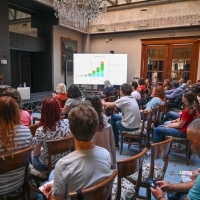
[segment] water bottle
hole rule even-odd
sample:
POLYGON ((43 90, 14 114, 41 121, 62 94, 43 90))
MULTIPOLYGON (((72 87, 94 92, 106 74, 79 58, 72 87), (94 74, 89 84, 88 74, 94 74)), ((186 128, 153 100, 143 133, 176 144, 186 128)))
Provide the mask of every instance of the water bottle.
POLYGON ((24 81, 24 87, 26 87, 26 83, 24 81))

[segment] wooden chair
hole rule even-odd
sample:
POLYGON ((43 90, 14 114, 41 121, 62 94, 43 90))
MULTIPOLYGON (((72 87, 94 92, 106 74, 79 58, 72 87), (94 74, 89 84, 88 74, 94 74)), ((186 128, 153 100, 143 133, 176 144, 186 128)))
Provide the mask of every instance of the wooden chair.
POLYGON ((35 123, 37 124, 30 125, 29 128, 33 137, 35 136, 35 133, 38 127, 40 127, 40 123, 35 123))
POLYGON ((147 129, 145 128, 149 127, 151 120, 150 122, 151 116, 151 110, 149 111, 142 111, 143 115, 143 120, 141 121, 140 128, 138 130, 134 131, 121 131, 121 145, 120 154, 122 153, 123 147, 123 143, 125 143, 129 145, 128 147, 130 147, 132 143, 133 145, 132 139, 138 139, 139 145, 139 150, 142 151, 142 140, 144 140, 145 144, 146 147, 146 139, 147 129), (125 136, 126 140, 125 142, 124 138, 125 136))
POLYGON ((69 137, 61 138, 62 139, 48 140, 46 141, 48 149, 48 167, 47 171, 42 171, 36 170, 31 164, 30 171, 30 177, 34 179, 37 182, 43 182, 47 180, 49 176, 50 173, 54 167, 52 167, 51 155, 52 156, 61 153, 67 152, 69 153, 73 151, 74 151, 75 147, 74 141, 74 137, 72 136, 67 136, 69 137))
POLYGON ((116 100, 119 98, 119 93, 120 95, 119 90, 114 90, 115 101, 116 100))
MULTIPOLYGON (((23 167, 25 168, 24 172, 24 176, 23 187, 22 193, 17 194, 15 191, 11 192, 9 192, 9 196, 11 196, 13 192, 13 195, 12 200, 21 199, 28 199, 29 193, 29 186, 28 188, 29 182, 29 177, 28 179, 29 174, 29 170, 28 170, 30 158, 31 158, 31 152, 33 148, 32 147, 28 147, 28 148, 17 151, 16 152, 5 155, 4 158, 0 157, 0 164, 1 162, 0 169, 0 173, 1 175, 7 173, 11 171, 16 170, 23 167)), ((1 200, 1 195, 0 198, 1 200)))
POLYGON ((164 118, 165 112, 166 114, 167 104, 165 103, 160 105, 159 106, 159 111, 157 119, 157 123, 156 124, 157 126, 160 125, 164 118))
POLYGON ((146 197, 140 196, 138 193, 137 196, 139 198, 151 200, 151 193, 149 184, 146 181, 147 178, 151 177, 155 180, 157 181, 159 180, 163 180, 164 176, 168 166, 169 152, 171 144, 173 140, 173 137, 168 137, 170 138, 162 142, 156 143, 151 144, 151 159, 150 163, 144 163, 142 168, 142 172, 141 181, 137 177, 139 172, 135 173, 128 177, 127 178, 130 182, 134 184, 138 184, 138 187, 143 187, 147 189, 147 195, 146 197), (163 166, 161 167, 159 162, 159 166, 155 165, 155 161, 156 159, 160 159, 163 164, 163 166))
MULTIPOLYGON (((118 187, 117 185, 118 190, 117 191, 117 195, 116 200, 120 200, 121 196, 121 180, 123 177, 127 179, 128 176, 138 171, 138 169, 140 173, 138 175, 138 182, 141 178, 142 170, 142 165, 144 157, 148 149, 147 148, 143 148, 145 149, 140 153, 136 155, 126 159, 117 161, 118 173, 118 187)), ((135 191, 135 195, 139 192, 139 188, 137 184, 136 183, 135 191)))
POLYGON ((1 86, 2 84, 3 86, 3 75, 0 75, 1 86))
MULTIPOLYGON (((112 115, 114 111, 114 108, 105 108, 105 115, 108 117, 112 115)), ((115 100, 115 96, 108 96, 107 101, 110 102, 114 102, 115 100)))
POLYGON ((114 96, 114 90, 110 91, 109 90, 108 97, 110 96, 114 96))
POLYGON ((77 194, 77 191, 70 192, 69 195, 71 199, 72 200, 82 199, 83 200, 111 200, 112 190, 112 188, 114 180, 118 173, 118 170, 114 170, 114 171, 110 177, 109 177, 105 180, 91 187, 85 189, 79 190, 80 194, 77 194))

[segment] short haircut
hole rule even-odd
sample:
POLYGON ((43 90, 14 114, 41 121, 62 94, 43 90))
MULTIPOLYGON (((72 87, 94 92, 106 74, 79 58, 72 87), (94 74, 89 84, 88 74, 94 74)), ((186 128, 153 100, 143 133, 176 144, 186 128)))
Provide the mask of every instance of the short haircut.
POLYGON ((136 81, 132 81, 132 84, 131 84, 136 90, 138 87, 138 83, 136 81))
POLYGON ((13 98, 17 103, 19 107, 19 109, 22 109, 22 101, 21 96, 19 92, 20 91, 18 91, 14 88, 7 88, 2 94, 2 96, 9 96, 13 98))
POLYGON ((73 108, 70 112, 68 117, 69 121, 70 129, 72 133, 77 141, 86 141, 84 142, 90 141, 93 137, 98 128, 99 124, 99 121, 98 116, 94 108, 87 104, 81 103, 79 105, 73 108))
POLYGON ((196 118, 198 119, 194 119, 189 125, 187 129, 188 131, 188 129, 192 129, 195 131, 192 132, 193 134, 196 138, 200 138, 200 118, 196 118))
POLYGON ((60 82, 57 86, 56 92, 59 93, 66 93, 66 88, 65 84, 61 83, 60 82))
POLYGON ((139 78, 138 80, 138 84, 141 85, 145 85, 145 82, 143 78, 139 78))
POLYGON ((130 85, 126 83, 125 83, 121 85, 121 90, 125 96, 130 96, 132 92, 132 89, 130 85))
POLYGON ((51 98, 47 98, 43 101, 41 113, 41 118, 40 122, 43 127, 43 128, 46 133, 47 128, 51 131, 55 131, 56 129, 56 121, 57 123, 60 119, 61 113, 60 109, 60 105, 57 99, 51 98))
POLYGON ((172 87, 176 88, 179 87, 179 82, 177 80, 173 80, 171 83, 172 87))
POLYGON ((77 85, 73 84, 69 87, 68 92, 68 98, 76 98, 81 97, 81 93, 77 85))

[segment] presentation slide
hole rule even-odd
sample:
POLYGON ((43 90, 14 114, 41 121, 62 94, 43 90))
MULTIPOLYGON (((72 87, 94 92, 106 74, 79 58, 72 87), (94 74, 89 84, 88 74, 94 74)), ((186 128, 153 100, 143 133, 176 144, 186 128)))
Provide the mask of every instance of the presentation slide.
POLYGON ((73 58, 74 68, 74 84, 99 84, 103 85, 105 80, 109 80, 110 81, 112 85, 120 85, 127 82, 127 54, 74 54, 74 60, 73 58))

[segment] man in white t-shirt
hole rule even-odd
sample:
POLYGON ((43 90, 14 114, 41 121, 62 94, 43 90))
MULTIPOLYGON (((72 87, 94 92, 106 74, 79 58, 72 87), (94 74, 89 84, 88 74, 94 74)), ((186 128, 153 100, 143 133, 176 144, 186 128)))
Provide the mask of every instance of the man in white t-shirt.
POLYGON ((131 85, 132 87, 132 91, 131 96, 133 96, 136 100, 141 99, 141 94, 137 91, 138 85, 139 84, 135 81, 132 81, 131 85))
POLYGON ((89 105, 81 103, 79 105, 71 110, 68 117, 69 121, 70 129, 75 139, 76 150, 72 152, 58 161, 55 167, 54 180, 53 187, 52 189, 52 184, 48 184, 45 188, 44 193, 48 200, 51 196, 51 188, 54 195, 54 200, 59 200, 70 199, 68 193, 72 191, 89 187, 99 183, 104 180, 112 174, 111 165, 111 160, 110 153, 105 149, 101 147, 93 145, 92 139, 99 125, 99 121, 98 116, 95 110, 89 105))
POLYGON ((118 114, 113 114, 111 117, 111 124, 113 129, 115 140, 116 148, 120 147, 119 146, 119 131, 132 131, 136 130, 140 127, 141 117, 139 108, 138 104, 133 96, 131 96, 132 89, 130 85, 125 83, 121 86, 120 92, 120 96, 121 98, 116 100, 115 102, 104 102, 106 101, 102 100, 102 105, 109 108, 112 108, 116 106, 117 108, 121 109, 121 111, 122 115, 118 114))

